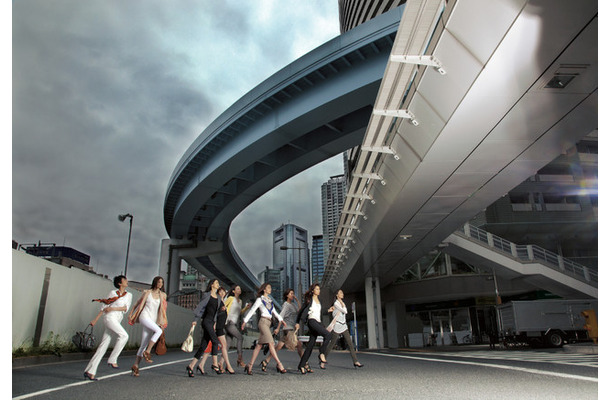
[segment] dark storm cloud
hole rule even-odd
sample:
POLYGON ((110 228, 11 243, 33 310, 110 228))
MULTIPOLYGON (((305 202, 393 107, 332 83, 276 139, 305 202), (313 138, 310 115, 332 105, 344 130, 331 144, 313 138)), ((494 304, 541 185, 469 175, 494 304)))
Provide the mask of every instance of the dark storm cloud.
POLYGON ((291 25, 271 13, 267 24, 261 24, 261 10, 274 4, 264 3, 183 1, 179 2, 59 1, 42 1, 13 2, 13 134, 12 139, 13 239, 21 243, 50 242, 67 245, 89 254, 97 272, 112 275, 123 270, 129 223, 117 221, 117 214, 128 212, 135 215, 129 259, 130 279, 149 281, 157 272, 161 240, 166 236, 162 214, 165 192, 170 176, 183 153, 207 124, 246 92, 298 56, 293 34, 282 35, 278 28, 299 31, 295 19, 291 25))

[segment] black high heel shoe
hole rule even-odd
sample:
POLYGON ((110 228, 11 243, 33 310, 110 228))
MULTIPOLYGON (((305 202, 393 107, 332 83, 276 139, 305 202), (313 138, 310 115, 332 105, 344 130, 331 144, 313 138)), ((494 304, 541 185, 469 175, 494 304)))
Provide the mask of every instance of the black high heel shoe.
POLYGON ((307 373, 314 373, 314 372, 308 364, 306 364, 305 367, 304 367, 307 373))
POLYGON ((194 377, 194 373, 192 368, 190 366, 186 366, 186 371, 189 377, 192 378, 194 377))
POLYGON ((214 365, 212 364, 211 368, 218 374, 222 374, 223 373, 218 365, 214 365))
POLYGON ((303 374, 307 374, 307 370, 303 367, 300 367, 299 369, 302 375, 303 374))
POLYGON ((288 371, 284 368, 280 369, 279 365, 277 366, 276 367, 276 371, 282 374, 284 374, 288 371))
POLYGON ((318 356, 319 361, 319 365, 321 369, 326 369, 325 363, 326 365, 327 361, 323 361, 321 357, 321 355, 318 356))
POLYGON ((264 372, 266 372, 268 363, 264 360, 262 360, 260 364, 261 366, 261 370, 264 372))
POLYGON ((94 376, 87 372, 84 372, 84 378, 92 381, 97 381, 98 379, 94 377, 94 376))
POLYGON ((362 364, 358 362, 359 363, 355 363, 353 364, 355 368, 362 368, 363 366, 363 364, 362 364))
POLYGON ((203 369, 202 369, 200 365, 198 368, 197 366, 197 369, 201 375, 205 375, 205 373, 203 369))
POLYGON ((253 374, 252 371, 252 366, 249 364, 247 364, 244 369, 244 373, 245 371, 248 375, 252 375, 253 374))

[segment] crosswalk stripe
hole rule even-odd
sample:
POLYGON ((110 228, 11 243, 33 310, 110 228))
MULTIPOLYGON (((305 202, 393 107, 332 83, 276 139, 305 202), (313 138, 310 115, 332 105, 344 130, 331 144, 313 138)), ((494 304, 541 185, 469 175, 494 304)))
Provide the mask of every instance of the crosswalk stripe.
POLYGON ((502 360, 522 361, 529 362, 540 362, 567 365, 576 365, 598 368, 598 356, 589 354, 554 354, 538 352, 512 352, 508 353, 486 352, 459 352, 439 353, 427 352, 418 354, 427 354, 427 355, 456 357, 469 358, 478 358, 502 360))

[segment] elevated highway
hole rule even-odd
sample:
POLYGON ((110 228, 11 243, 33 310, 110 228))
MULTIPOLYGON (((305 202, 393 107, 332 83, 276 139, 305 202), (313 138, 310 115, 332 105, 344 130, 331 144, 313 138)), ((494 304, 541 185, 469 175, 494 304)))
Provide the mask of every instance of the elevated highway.
MULTIPOLYGON (((260 195, 303 170, 356 145, 361 147, 324 280, 324 286, 367 293, 367 318, 381 320, 380 289, 398 277, 411 264, 454 232, 466 221, 597 128, 597 1, 559 2, 551 0, 471 1, 413 0, 330 41, 281 70, 238 101, 209 126, 186 152, 172 175, 165 200, 164 219, 170 239, 163 256, 170 276, 178 276, 180 258, 227 283, 239 283, 251 290, 258 283, 234 251, 228 234, 231 221, 260 195)), ((368 331, 373 346, 382 345, 383 331, 368 331)), ((177 279, 168 279, 170 288, 177 287, 177 279)))
POLYGON ((172 174, 165 199, 164 222, 171 241, 165 244, 161 263, 171 265, 168 269, 170 290, 177 291, 177 281, 179 258, 184 259, 207 274, 218 277, 228 284, 237 283, 250 290, 259 283, 235 253, 228 234, 231 222, 239 213, 260 196, 289 178, 314 165, 361 143, 400 21, 402 9, 395 9, 328 42, 282 69, 244 96, 208 126, 185 153, 172 174))

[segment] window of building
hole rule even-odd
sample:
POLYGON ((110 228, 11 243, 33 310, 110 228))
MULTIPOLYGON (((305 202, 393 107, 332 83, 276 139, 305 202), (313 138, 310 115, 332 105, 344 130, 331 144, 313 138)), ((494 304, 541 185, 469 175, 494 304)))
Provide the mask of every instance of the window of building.
POLYGON ((529 193, 509 193, 509 198, 511 203, 514 204, 527 204, 530 202, 529 199, 529 193))
POLYGON ((436 254, 433 253, 428 255, 427 257, 421 259, 420 263, 421 269, 421 278, 423 279, 433 277, 446 275, 447 271, 444 254, 441 252, 436 252, 436 254))
POLYGON ((478 272, 475 267, 472 266, 464 262, 453 257, 450 258, 451 262, 451 271, 452 275, 475 274, 479 273, 478 272))

